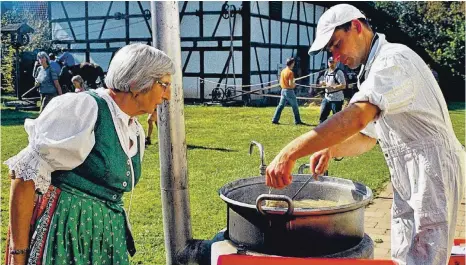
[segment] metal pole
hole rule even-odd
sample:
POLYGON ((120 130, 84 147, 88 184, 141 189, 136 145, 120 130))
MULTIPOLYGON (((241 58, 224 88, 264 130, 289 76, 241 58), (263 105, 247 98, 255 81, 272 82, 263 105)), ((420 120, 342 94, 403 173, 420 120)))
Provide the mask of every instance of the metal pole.
POLYGON ((20 73, 20 62, 19 64, 20 59, 19 48, 15 48, 15 82, 16 92, 18 100, 20 100, 22 99, 20 91, 19 83, 20 73))
POLYGON ((151 1, 150 3, 151 13, 151 23, 152 41, 152 46, 156 48, 157 48, 157 39, 156 35, 157 29, 156 10, 156 5, 155 1, 151 1))
POLYGON ((165 101, 157 107, 158 115, 158 131, 160 160, 161 182, 160 180, 162 202, 166 257, 166 265, 190 264, 194 262, 183 254, 192 238, 187 169, 187 161, 186 156, 187 152, 185 135, 184 112, 184 103, 182 85, 182 78, 180 32, 178 2, 172 1, 158 1, 151 3, 152 25, 156 24, 156 30, 152 30, 153 35, 153 46, 163 51, 175 62, 176 72, 172 77, 171 102, 165 101))

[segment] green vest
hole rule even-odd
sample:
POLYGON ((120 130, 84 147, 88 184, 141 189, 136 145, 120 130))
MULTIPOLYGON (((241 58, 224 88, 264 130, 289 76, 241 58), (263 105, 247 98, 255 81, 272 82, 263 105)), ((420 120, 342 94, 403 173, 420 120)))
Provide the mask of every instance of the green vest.
POLYGON ((92 96, 96 100, 98 107, 98 116, 94 128, 95 140, 95 144, 89 155, 82 164, 72 170, 62 171, 54 171, 52 174, 52 185, 64 190, 70 191, 74 189, 102 200, 113 202, 120 202, 124 192, 131 192, 132 184, 132 180, 130 164, 132 162, 134 171, 135 186, 141 175, 140 143, 138 135, 136 144, 138 147, 138 153, 129 160, 120 143, 113 121, 112 116, 106 101, 94 92, 85 92, 92 96))

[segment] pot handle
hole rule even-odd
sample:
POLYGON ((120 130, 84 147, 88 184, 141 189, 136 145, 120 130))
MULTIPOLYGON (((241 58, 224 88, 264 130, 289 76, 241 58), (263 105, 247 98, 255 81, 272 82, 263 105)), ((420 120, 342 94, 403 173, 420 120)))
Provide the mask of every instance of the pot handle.
POLYGON ((292 201, 289 197, 285 195, 267 194, 263 194, 259 196, 258 196, 256 200, 256 207, 259 212, 263 215, 267 215, 268 213, 262 209, 262 203, 264 200, 283 201, 287 203, 288 207, 287 212, 286 210, 285 215, 292 215, 294 211, 294 207, 293 206, 292 201))

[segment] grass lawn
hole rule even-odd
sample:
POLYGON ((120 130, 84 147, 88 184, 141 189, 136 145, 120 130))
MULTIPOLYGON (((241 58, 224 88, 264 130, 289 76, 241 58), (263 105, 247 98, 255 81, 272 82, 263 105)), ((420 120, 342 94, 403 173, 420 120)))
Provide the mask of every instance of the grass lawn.
MULTIPOLYGON (((196 239, 210 239, 220 230, 226 226, 226 206, 218 195, 217 190, 229 181, 259 175, 259 155, 256 148, 251 158, 248 154, 250 140, 255 140, 263 144, 266 156, 266 163, 270 162, 279 151, 283 147, 291 140, 312 128, 307 126, 294 126, 290 107, 284 110, 279 127, 270 123, 274 111, 272 107, 260 108, 236 107, 232 108, 193 106, 185 106, 185 116, 188 150, 188 163, 193 234, 196 239)), ((131 222, 137 246, 136 256, 132 260, 132 264, 165 264, 165 259, 160 192, 158 144, 153 144, 146 150, 143 168, 143 176, 133 195, 131 222)), ((357 158, 347 158, 339 162, 332 162, 329 171, 330 175, 359 181, 369 186, 377 194, 389 179, 389 172, 378 146, 369 152, 357 158)), ((23 128, 24 119, 38 116, 36 112, 18 112, 4 108, 1 113, 1 161, 5 160, 27 146, 27 136, 23 128)), ((2 258, 4 249, 3 244, 5 239, 8 221, 9 180, 7 176, 7 167, 2 165, 1 209, 2 217, 1 231, 2 258)), ((451 104, 450 113, 457 136, 464 145, 465 113, 464 104, 451 104)), ((318 123, 319 107, 304 107, 300 109, 303 121, 314 126, 318 123)), ((299 165, 306 163, 308 159, 300 159, 296 165, 295 173, 299 165)), ((125 206, 129 204, 129 193, 125 198, 125 206)), ((145 116, 139 119, 145 121, 145 116)))

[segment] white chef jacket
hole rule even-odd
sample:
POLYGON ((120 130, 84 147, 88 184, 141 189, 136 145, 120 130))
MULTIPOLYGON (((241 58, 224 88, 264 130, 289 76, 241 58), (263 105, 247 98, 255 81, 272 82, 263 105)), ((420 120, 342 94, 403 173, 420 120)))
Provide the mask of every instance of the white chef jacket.
POLYGON ((366 80, 359 84, 360 90, 350 101, 350 105, 356 102, 369 102, 380 109, 380 115, 361 132, 379 141, 390 171, 394 193, 392 212, 392 236, 391 245, 392 257, 400 264, 447 264, 453 240, 458 208, 463 195, 465 168, 465 152, 454 133, 446 103, 437 82, 425 62, 414 52, 406 46, 387 42, 383 34, 378 34, 379 38, 372 47, 366 65, 361 68, 360 76, 366 80))

